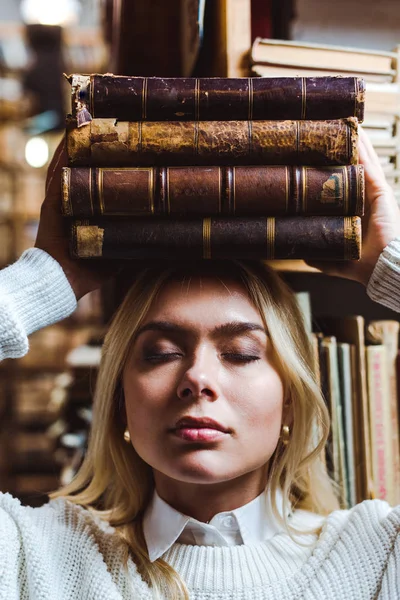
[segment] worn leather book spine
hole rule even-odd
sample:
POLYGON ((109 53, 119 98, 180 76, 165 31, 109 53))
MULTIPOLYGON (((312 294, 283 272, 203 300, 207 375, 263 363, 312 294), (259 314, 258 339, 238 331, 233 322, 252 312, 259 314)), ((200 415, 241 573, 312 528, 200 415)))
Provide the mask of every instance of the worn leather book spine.
POLYGON ((78 129, 73 119, 67 121, 67 149, 70 166, 138 166, 249 165, 269 164, 282 165, 308 165, 317 166, 357 164, 358 120, 353 118, 339 120, 313 121, 233 121, 141 122, 117 121, 113 119, 96 119, 78 129))
POLYGON ((114 215, 144 217, 153 215, 181 217, 202 216, 238 216, 318 215, 355 215, 362 216, 364 203, 364 174, 362 165, 330 167, 279 166, 179 167, 94 168, 86 167, 64 168, 62 176, 62 211, 64 215, 85 218, 104 215, 109 216, 114 215))
POLYGON ((360 258, 361 228, 359 217, 308 217, 230 218, 201 218, 190 220, 140 219, 126 219, 112 218, 72 221, 71 251, 72 257, 81 258, 139 259, 141 258, 170 259, 205 259, 218 258, 231 259, 235 258, 248 259, 314 259, 351 260, 360 258))
POLYGON ((266 120, 303 119, 316 120, 335 119, 354 116, 361 122, 364 116, 365 86, 363 79, 356 77, 333 77, 229 78, 182 78, 134 77, 107 75, 74 75, 69 77, 72 88, 72 113, 80 126, 93 118, 115 118, 125 121, 147 120, 151 121, 174 120, 182 121, 207 120, 266 120))

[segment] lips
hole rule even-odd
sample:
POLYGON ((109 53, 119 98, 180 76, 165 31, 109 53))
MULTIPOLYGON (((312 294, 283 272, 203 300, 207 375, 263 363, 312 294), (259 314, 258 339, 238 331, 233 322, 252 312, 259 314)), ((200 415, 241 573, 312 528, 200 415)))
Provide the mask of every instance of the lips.
POLYGON ((188 416, 180 419, 176 424, 174 429, 192 428, 195 429, 213 429, 228 434, 229 430, 221 424, 214 420, 210 418, 197 418, 188 416))

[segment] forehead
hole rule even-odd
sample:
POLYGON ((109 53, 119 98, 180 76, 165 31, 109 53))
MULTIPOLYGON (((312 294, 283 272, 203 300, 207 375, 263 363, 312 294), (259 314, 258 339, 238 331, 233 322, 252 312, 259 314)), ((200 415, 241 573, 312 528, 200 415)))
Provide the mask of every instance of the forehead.
POLYGON ((200 328, 212 328, 219 324, 231 321, 249 321, 263 325, 260 313, 252 302, 244 286, 239 282, 230 279, 222 280, 212 277, 195 277, 177 281, 171 281, 164 285, 158 294, 145 318, 144 323, 154 320, 162 320, 171 321, 200 328))

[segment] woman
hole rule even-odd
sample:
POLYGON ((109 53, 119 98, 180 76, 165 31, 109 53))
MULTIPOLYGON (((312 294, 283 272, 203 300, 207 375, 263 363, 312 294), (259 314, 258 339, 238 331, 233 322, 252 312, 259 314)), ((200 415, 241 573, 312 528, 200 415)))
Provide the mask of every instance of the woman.
MULTIPOLYGON (((106 337, 95 400, 95 419, 85 463, 72 484, 54 495, 50 503, 39 509, 24 508, 7 494, 0 498, 0 598, 141 598, 246 599, 394 598, 399 597, 400 549, 400 507, 392 509, 382 501, 367 501, 348 511, 338 511, 335 494, 320 458, 328 432, 328 414, 312 373, 312 357, 299 312, 290 291, 272 271, 257 262, 211 262, 188 264, 142 265, 106 337)), ((4 356, 20 355, 25 350, 27 333, 71 312, 75 299, 100 284, 106 274, 70 260, 58 210, 59 164, 52 168, 35 250, 28 251, 17 263, 0 273, 2 300, 0 343, 4 356), (38 306, 43 299, 46 308, 39 316, 38 306)), ((399 308, 396 255, 399 247, 400 213, 369 143, 362 134, 360 151, 366 171, 368 201, 363 260, 347 265, 346 275, 368 284, 369 294, 399 308)), ((62 153, 56 153, 55 161, 62 164, 62 153)))

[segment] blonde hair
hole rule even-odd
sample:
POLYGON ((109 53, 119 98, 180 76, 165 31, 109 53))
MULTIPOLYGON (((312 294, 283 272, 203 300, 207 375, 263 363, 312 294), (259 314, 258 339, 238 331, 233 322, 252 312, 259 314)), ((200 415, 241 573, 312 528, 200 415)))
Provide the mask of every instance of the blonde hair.
POLYGON ((280 516, 275 501, 275 493, 278 488, 282 489, 286 509, 290 501, 292 506, 326 515, 339 506, 322 458, 330 426, 329 415, 314 374, 313 352, 294 294, 273 270, 261 263, 246 261, 200 261, 187 264, 177 263, 145 264, 138 271, 135 280, 113 320, 105 340, 94 400, 94 417, 86 457, 74 480, 67 486, 52 494, 52 498, 61 496, 74 503, 96 510, 97 514, 112 525, 126 543, 126 558, 131 555, 144 579, 152 587, 155 598, 167 597, 178 600, 189 598, 186 586, 177 572, 161 558, 150 563, 142 527, 143 514, 152 496, 154 485, 151 467, 141 459, 132 446, 124 441, 124 420, 121 413, 122 375, 135 334, 160 290, 170 281, 182 281, 196 276, 215 277, 226 283, 233 280, 241 283, 247 291, 250 300, 259 311, 272 343, 275 363, 284 385, 286 397, 290 398, 291 426, 289 444, 285 445, 280 440, 269 462, 269 484, 275 515, 291 534, 290 527, 285 517, 280 516))

